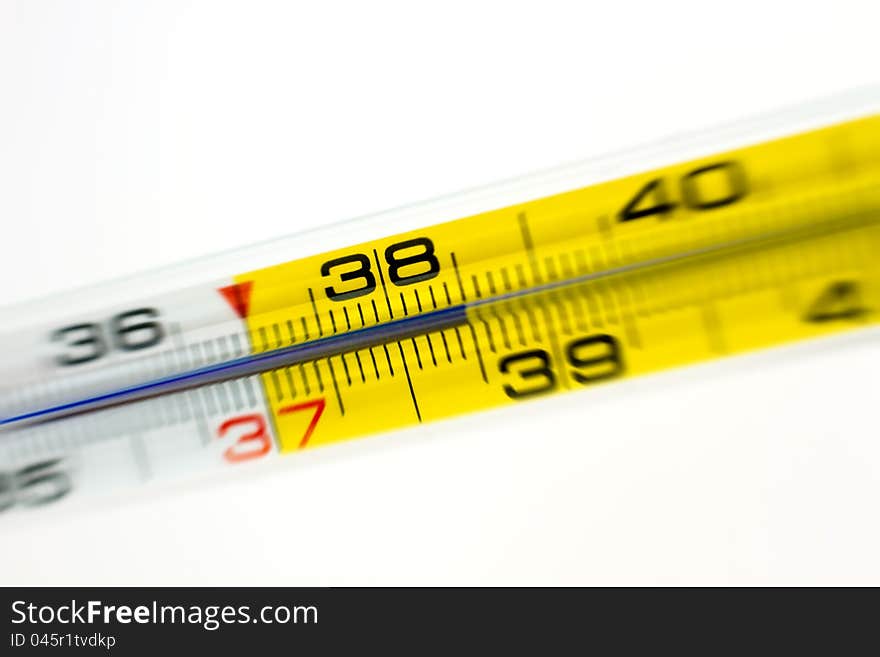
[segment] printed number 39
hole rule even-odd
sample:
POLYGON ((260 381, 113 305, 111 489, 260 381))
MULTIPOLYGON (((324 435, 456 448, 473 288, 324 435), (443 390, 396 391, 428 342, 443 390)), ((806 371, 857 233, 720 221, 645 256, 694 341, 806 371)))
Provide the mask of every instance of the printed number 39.
MULTIPOLYGON (((574 381, 585 385, 621 375, 625 370, 620 345, 612 335, 598 334, 574 340, 566 346, 565 353, 570 370, 569 375, 574 381)), ((506 382, 502 387, 506 395, 512 399, 521 399, 550 392, 557 388, 557 376, 554 370, 551 355, 545 350, 537 349, 509 355, 501 359, 498 366, 501 373, 507 375, 516 375, 520 380, 520 384, 525 381, 531 385, 515 386, 506 382)))

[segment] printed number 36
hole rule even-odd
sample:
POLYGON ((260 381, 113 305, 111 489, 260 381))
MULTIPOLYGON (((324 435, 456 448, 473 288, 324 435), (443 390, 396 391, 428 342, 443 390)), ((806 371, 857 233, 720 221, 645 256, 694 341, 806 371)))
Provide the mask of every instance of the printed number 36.
POLYGON ((67 326, 55 331, 50 338, 55 342, 63 342, 67 352, 56 357, 58 365, 69 366, 81 364, 96 360, 108 353, 110 346, 120 351, 134 351, 148 348, 159 344, 164 336, 162 326, 157 320, 159 314, 157 310, 152 308, 139 308, 116 315, 110 320, 108 325, 109 341, 101 324, 93 323, 84 323, 67 326))

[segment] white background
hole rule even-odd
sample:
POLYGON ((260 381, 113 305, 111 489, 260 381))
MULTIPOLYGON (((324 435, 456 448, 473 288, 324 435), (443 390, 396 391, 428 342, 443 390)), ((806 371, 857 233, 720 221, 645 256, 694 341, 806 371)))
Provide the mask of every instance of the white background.
MULTIPOLYGON (((0 274, 3 304, 257 241, 630 146, 878 80, 877 0, 862 2, 474 2, 1 2, 0 16, 0 274)), ((635 584, 880 583, 878 513, 880 462, 875 413, 880 341, 868 334, 683 370, 308 453, 222 483, 146 493, 67 516, 41 516, 1 531, 0 584, 635 584)))

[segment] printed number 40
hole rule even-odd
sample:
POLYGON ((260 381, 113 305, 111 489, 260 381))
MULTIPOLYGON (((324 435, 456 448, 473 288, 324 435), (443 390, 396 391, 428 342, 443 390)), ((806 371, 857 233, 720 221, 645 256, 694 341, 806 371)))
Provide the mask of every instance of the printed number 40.
MULTIPOLYGON (((679 181, 681 205, 693 211, 706 211, 731 205, 745 197, 748 192, 748 185, 744 170, 738 161, 724 161, 697 168, 683 175, 679 181)), ((664 177, 648 181, 621 210, 618 215, 619 221, 626 222, 657 215, 661 220, 671 213, 677 206, 667 189, 667 181, 664 177)))

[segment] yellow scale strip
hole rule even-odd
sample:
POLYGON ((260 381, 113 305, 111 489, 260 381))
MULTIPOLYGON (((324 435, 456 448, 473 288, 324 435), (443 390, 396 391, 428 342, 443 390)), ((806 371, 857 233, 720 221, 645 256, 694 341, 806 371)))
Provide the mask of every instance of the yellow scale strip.
POLYGON ((448 222, 235 276, 236 282, 252 282, 248 329, 256 352, 561 280, 729 244, 768 238, 763 248, 750 247, 643 268, 468 311, 469 324, 266 373, 262 378, 283 451, 319 445, 612 380, 875 323, 880 305, 879 221, 880 209, 880 117, 870 117, 448 222), (829 225, 812 236, 803 231, 829 225))

